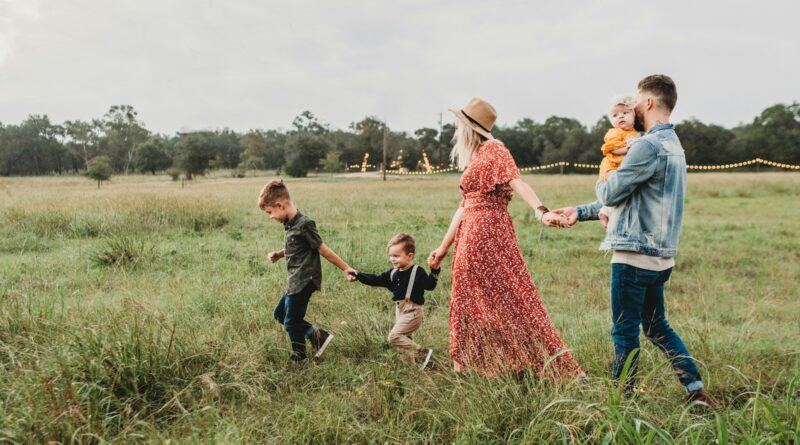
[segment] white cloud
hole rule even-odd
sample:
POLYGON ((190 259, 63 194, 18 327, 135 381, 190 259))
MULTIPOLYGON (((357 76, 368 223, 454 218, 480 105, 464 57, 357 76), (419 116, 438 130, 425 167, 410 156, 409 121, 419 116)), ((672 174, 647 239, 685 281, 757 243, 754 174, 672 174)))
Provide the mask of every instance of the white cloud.
POLYGON ((15 41, 18 30, 18 22, 23 21, 35 21, 40 19, 40 4, 38 0, 0 0, 0 65, 11 56, 14 50, 15 41))

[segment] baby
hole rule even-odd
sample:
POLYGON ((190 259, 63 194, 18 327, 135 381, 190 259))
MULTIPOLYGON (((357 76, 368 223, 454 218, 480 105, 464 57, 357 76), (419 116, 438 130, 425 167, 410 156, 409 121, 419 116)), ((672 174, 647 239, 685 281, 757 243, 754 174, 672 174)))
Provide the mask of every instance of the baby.
MULTIPOLYGON (((600 166, 599 181, 605 181, 610 173, 618 168, 628 151, 631 140, 640 135, 634 128, 635 115, 634 111, 635 97, 627 95, 620 95, 613 98, 609 116, 613 128, 609 129, 604 138, 604 143, 601 149, 604 156, 600 166)), ((600 217, 606 224, 613 208, 605 206, 600 211, 600 217)))

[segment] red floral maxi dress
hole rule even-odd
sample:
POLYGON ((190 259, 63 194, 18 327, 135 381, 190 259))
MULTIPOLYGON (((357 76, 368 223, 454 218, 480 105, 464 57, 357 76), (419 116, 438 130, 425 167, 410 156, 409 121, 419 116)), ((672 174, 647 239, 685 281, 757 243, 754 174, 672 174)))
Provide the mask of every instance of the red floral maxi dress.
POLYGON ((551 322, 522 255, 507 207, 513 192, 508 182, 521 176, 511 155, 501 141, 491 140, 480 146, 461 178, 462 206, 464 210, 456 235, 452 271, 452 292, 450 312, 450 355, 457 368, 468 369, 489 377, 512 373, 530 367, 536 375, 560 379, 578 376, 582 370, 569 352, 564 352, 565 346, 551 322))

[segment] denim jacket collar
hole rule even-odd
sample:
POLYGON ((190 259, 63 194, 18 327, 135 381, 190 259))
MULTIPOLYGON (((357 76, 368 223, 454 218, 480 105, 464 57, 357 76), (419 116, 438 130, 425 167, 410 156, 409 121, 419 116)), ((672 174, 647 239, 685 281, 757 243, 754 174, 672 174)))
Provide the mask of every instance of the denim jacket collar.
POLYGON ((659 131, 667 129, 672 129, 674 128, 674 124, 670 123, 661 123, 653 126, 646 134, 651 134, 656 132, 659 131))

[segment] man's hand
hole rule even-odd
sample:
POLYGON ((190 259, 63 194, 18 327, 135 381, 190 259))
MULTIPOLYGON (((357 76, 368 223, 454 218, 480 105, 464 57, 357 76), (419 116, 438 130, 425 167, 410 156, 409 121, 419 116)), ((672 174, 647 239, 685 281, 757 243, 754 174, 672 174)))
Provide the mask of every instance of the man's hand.
POLYGON ((280 259, 284 257, 284 252, 282 251, 272 251, 274 252, 269 252, 267 255, 268 260, 273 263, 277 262, 280 259))
POLYGON ((350 267, 349 267, 342 271, 343 272, 346 280, 350 282, 353 282, 357 280, 356 275, 357 277, 358 272, 354 269, 350 267))
POLYGON ((600 213, 598 216, 598 217, 602 224, 605 229, 609 228, 608 227, 609 218, 606 214, 600 213))
POLYGON ((446 257, 449 249, 442 246, 433 251, 429 256, 427 262, 430 269, 439 269, 441 261, 446 257))
POLYGON ((565 220, 569 228, 578 222, 578 212, 576 207, 565 207, 563 208, 557 209, 550 212, 555 214, 562 215, 565 219, 565 220))

